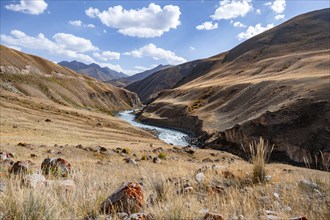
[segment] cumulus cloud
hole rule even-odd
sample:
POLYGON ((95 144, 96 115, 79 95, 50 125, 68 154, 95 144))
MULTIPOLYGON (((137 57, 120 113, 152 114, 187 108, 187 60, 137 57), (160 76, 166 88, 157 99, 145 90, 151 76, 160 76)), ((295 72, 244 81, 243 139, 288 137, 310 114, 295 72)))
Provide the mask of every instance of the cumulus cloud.
POLYGON ((240 16, 243 17, 249 12, 252 11, 253 7, 251 3, 251 0, 221 0, 219 6, 211 17, 211 18, 215 20, 226 19, 232 19, 240 16))
POLYGON ((137 50, 132 50, 134 51, 124 53, 124 55, 129 55, 138 58, 147 57, 151 57, 155 60, 165 60, 170 64, 179 64, 187 61, 183 58, 178 56, 173 52, 169 50, 165 50, 161 48, 156 47, 154 44, 151 43, 137 50))
POLYGON ((82 27, 95 28, 95 25, 91 24, 85 24, 80 20, 72 20, 74 21, 69 21, 69 24, 74 25, 72 26, 82 27))
POLYGON ((78 52, 95 51, 100 50, 92 44, 90 40, 83 38, 75 36, 75 35, 63 33, 58 33, 54 35, 53 38, 58 45, 65 49, 77 51, 78 52))
POLYGON ((171 29, 176 29, 179 24, 180 26, 180 20, 179 20, 181 12, 179 6, 167 5, 162 8, 158 5, 151 3, 148 7, 144 7, 141 9, 134 10, 136 9, 125 10, 121 5, 107 8, 109 9, 101 12, 98 8, 90 8, 85 11, 86 15, 92 18, 99 18, 102 23, 107 26, 113 28, 118 29, 118 32, 124 35, 135 37, 147 38, 158 37, 169 31, 171 29))
POLYGON ((285 15, 283 14, 279 14, 275 16, 274 19, 276 20, 280 20, 285 18, 285 15))
POLYGON ((274 2, 269 5, 272 10, 276 13, 279 14, 283 13, 286 7, 286 1, 284 0, 275 0, 274 2))
POLYGON ((17 30, 12 30, 9 35, 0 34, 1 41, 7 44, 20 47, 28 48, 29 49, 44 50, 51 54, 60 56, 64 58, 74 59, 78 60, 82 62, 90 63, 95 62, 94 59, 87 55, 79 52, 90 50, 94 50, 97 48, 91 45, 90 41, 83 38, 80 38, 70 34, 66 34, 60 33, 54 35, 55 42, 47 38, 41 33, 36 36, 37 37, 30 36, 21 31, 17 30), (82 47, 78 50, 73 50, 78 47, 82 47), (69 39, 62 39, 66 37, 69 39))
POLYGON ((240 40, 244 40, 248 39, 265 31, 275 26, 273 24, 269 24, 263 28, 260 23, 254 26, 249 26, 247 30, 238 34, 237 37, 240 40))
POLYGON ((199 30, 210 30, 217 29, 218 27, 218 23, 214 23, 214 24, 211 22, 207 22, 209 21, 203 23, 203 24, 196 26, 196 29, 199 30))
POLYGON ((117 60, 120 59, 120 53, 116 52, 108 51, 103 51, 101 54, 97 52, 94 52, 93 55, 95 58, 105 61, 113 60, 117 60))
POLYGON ((17 4, 10 4, 5 6, 6 9, 13 11, 20 12, 33 15, 37 15, 43 13, 46 9, 48 5, 44 0, 37 0, 39 1, 33 0, 19 0, 21 1, 17 4))
POLYGON ((240 28, 244 27, 248 27, 247 26, 240 22, 237 22, 233 23, 233 26, 236 27, 242 27, 240 28))
POLYGON ((257 12, 255 13, 260 15, 261 14, 261 10, 259 9, 258 9, 255 11, 257 12))

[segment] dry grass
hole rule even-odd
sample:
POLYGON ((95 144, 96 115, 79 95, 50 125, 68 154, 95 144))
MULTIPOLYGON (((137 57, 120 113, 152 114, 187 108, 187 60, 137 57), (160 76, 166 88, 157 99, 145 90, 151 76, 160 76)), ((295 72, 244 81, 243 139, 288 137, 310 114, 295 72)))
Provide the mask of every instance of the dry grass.
MULTIPOLYGON (((252 142, 249 146, 248 158, 251 164, 252 162, 253 166, 253 170, 252 177, 254 183, 261 183, 265 182, 267 173, 266 172, 265 164, 268 163, 269 159, 274 148, 274 145, 270 146, 268 142, 265 142, 263 138, 260 137, 259 142, 255 141, 252 142)), ((243 149, 245 150, 244 146, 243 149)))

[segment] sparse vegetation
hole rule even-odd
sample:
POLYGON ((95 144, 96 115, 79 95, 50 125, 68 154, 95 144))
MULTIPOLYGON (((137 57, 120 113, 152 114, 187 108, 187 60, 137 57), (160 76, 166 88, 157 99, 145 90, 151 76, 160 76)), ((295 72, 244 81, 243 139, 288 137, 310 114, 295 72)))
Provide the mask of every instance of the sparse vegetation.
POLYGON ((166 154, 165 152, 162 152, 158 154, 158 157, 163 160, 166 160, 167 159, 166 154))
MULTIPOLYGON (((265 165, 268 163, 269 159, 274 147, 274 145, 270 146, 268 142, 265 142, 263 138, 260 137, 259 142, 255 141, 250 144, 248 149, 249 149, 248 157, 249 161, 253 164, 253 169, 252 178, 254 183, 261 183, 265 182, 267 173, 266 174, 266 170, 265 165)), ((244 146, 243 149, 245 149, 244 146)))

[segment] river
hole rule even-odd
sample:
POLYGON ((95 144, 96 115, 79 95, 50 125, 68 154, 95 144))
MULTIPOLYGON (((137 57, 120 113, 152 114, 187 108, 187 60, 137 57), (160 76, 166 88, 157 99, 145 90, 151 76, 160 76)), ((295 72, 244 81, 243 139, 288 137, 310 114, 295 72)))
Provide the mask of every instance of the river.
POLYGON ((185 146, 190 145, 187 140, 188 136, 189 135, 176 130, 164 128, 143 124, 135 120, 135 115, 134 115, 132 110, 128 110, 130 111, 125 111, 119 112, 118 116, 119 118, 128 122, 132 125, 136 127, 154 130, 157 131, 158 137, 161 140, 169 144, 171 144, 181 146, 185 146))

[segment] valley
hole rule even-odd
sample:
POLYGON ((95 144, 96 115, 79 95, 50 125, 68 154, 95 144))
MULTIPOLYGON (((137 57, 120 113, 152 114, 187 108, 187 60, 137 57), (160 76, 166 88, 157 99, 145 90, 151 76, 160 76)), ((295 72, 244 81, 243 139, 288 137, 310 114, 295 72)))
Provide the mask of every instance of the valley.
MULTIPOLYGON (((78 33, 96 35, 95 42, 103 42, 106 37, 123 34, 121 53, 94 46, 91 41, 71 34, 57 33, 50 39, 40 33, 34 43, 27 43, 36 39, 18 30, 11 31, 11 36, 1 33, 0 58, 0 220, 22 219, 33 220, 45 219, 184 220, 281 220, 330 219, 330 54, 330 8, 304 13, 252 36, 231 49, 207 58, 187 60, 172 51, 155 46, 148 38, 170 36, 169 30, 177 28, 172 25, 163 29, 158 25, 166 25, 173 13, 181 14, 177 6, 169 5, 161 7, 152 2, 147 8, 126 10, 119 6, 103 11, 91 7, 84 12, 89 19, 100 19, 110 30, 78 20, 64 23, 78 33), (110 28, 119 27, 120 20, 107 19, 107 13, 114 12, 112 16, 124 13, 125 28, 131 21, 142 20, 133 27, 112 32, 110 28), (60 56, 61 63, 25 52, 25 46, 41 50, 50 56, 60 56), (165 16, 151 26, 157 30, 144 27, 147 23, 139 13, 151 13, 146 17, 165 16), (165 64, 140 66, 132 60, 146 57, 154 62, 171 61, 165 64), (122 58, 131 57, 131 69, 124 69, 119 64, 122 58), (138 34, 134 50, 129 51, 129 39, 138 34), (10 42, 15 46, 3 45, 3 41, 10 42), (70 56, 73 61, 62 61, 70 56), (145 41, 150 43, 138 49, 145 41), (23 38, 24 46, 17 42, 23 38), (136 74, 126 76, 125 71, 136 74)), ((217 30, 216 12, 211 23, 205 22, 204 31, 217 30)), ((2 10, 17 10, 29 3, 22 1, 22 5, 5 5, 2 10)), ((182 38, 168 38, 166 42, 177 46, 182 43, 182 38)), ((193 54, 201 51, 190 45, 185 50, 193 54)), ((24 10, 26 16, 36 15, 37 11, 24 10)), ((224 18, 233 27, 238 28, 238 23, 224 18)), ((217 8, 232 2, 223 0, 217 8)), ((95 5, 110 4, 106 1, 100 1, 95 5)), ((56 7, 50 12, 41 16, 51 16, 56 7)), ((234 3, 249 5, 252 1, 234 3)), ((250 11, 259 16, 256 8, 250 11)), ((197 31, 204 27, 195 26, 197 31)))

